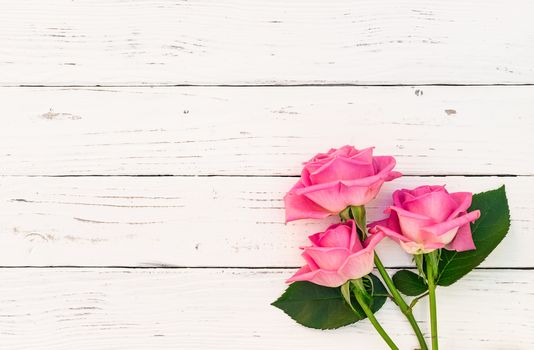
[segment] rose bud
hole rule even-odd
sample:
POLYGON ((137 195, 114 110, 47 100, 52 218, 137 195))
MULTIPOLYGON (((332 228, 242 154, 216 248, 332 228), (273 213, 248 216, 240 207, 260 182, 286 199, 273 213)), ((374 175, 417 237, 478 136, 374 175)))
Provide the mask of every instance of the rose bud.
POLYGON ((330 226, 326 231, 309 236, 312 245, 308 247, 302 247, 303 251, 302 256, 308 264, 299 269, 291 278, 287 280, 287 283, 298 281, 308 281, 320 285, 330 287, 336 287, 340 286, 349 280, 360 278, 370 273, 373 268, 374 248, 385 236, 381 233, 369 236, 364 242, 360 241, 354 221, 350 220, 344 223, 341 223, 330 226))
POLYGON ((375 233, 381 232, 398 242, 405 251, 411 254, 419 254, 428 253, 440 248, 444 248, 448 250, 463 251, 475 249, 469 224, 480 217, 480 210, 467 212, 472 200, 472 193, 466 192, 449 193, 444 186, 421 186, 411 190, 398 190, 393 193, 393 205, 384 211, 390 214, 389 218, 371 223, 371 228, 370 232, 375 233))
POLYGON ((400 172, 392 171, 396 163, 394 158, 390 156, 373 156, 373 148, 358 150, 349 145, 336 149, 332 149, 325 154, 318 154, 305 163, 299 180, 284 198, 286 211, 286 222, 301 219, 311 218, 315 219, 324 218, 331 215, 336 215, 348 206, 357 206, 364 205, 375 198, 383 183, 401 176, 400 172))

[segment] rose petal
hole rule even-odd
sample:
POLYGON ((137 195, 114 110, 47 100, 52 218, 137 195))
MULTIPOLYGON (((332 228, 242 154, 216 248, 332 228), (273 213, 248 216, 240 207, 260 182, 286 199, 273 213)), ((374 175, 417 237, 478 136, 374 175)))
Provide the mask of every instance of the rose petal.
POLYGON ((408 253, 413 255, 424 254, 429 253, 437 249, 440 249, 444 247, 444 244, 440 243, 428 243, 406 242, 400 241, 399 243, 402 249, 404 250, 408 253))
POLYGON ((367 250, 365 249, 351 255, 347 258, 345 262, 338 271, 340 275, 344 277, 345 280, 352 279, 357 279, 362 277, 372 272, 374 264, 374 250, 367 250))
POLYGON ((391 171, 395 166, 396 165, 396 161, 394 157, 390 156, 376 156, 374 157, 373 158, 373 163, 375 170, 376 174, 384 173, 382 174, 386 175, 391 172, 391 171))
POLYGON ((315 219, 326 218, 333 213, 320 206, 304 196, 296 194, 295 191, 302 187, 302 183, 299 181, 284 197, 286 222, 288 222, 299 219, 310 218, 317 218, 315 219))
POLYGON ((459 228, 455 237, 444 249, 450 250, 454 250, 460 252, 465 251, 472 250, 476 249, 472 236, 471 228, 469 222, 468 224, 463 225, 459 228))
POLYGON ((332 213, 338 213, 345 209, 347 205, 344 200, 340 195, 340 183, 328 183, 330 184, 316 185, 307 187, 303 189, 299 189, 296 193, 300 193, 307 198, 318 205, 324 208, 328 211, 332 213))
MULTIPOLYGON (((312 246, 320 246, 320 239, 324 232, 320 232, 313 234, 309 236, 308 235, 308 239, 312 242, 312 246)), ((308 247, 305 247, 301 249, 304 249, 308 247)))
POLYGON ((403 202, 402 208, 410 212, 420 214, 436 221, 434 222, 441 222, 447 219, 449 216, 458 206, 456 202, 449 194, 444 191, 434 191, 420 196, 414 199, 403 202))
POLYGON ((309 165, 307 165, 302 169, 301 173, 300 182, 301 182, 303 186, 301 187, 305 187, 313 185, 310 179, 310 175, 313 170, 314 172, 313 166, 309 165))
POLYGON ((383 182, 381 180, 367 186, 348 186, 341 183, 339 195, 343 202, 347 206, 357 206, 364 205, 368 203, 376 197, 378 193, 383 182))
POLYGON ((312 271, 308 265, 305 265, 297 270, 294 275, 287 280, 286 279, 286 283, 290 283, 295 281, 304 280, 302 276, 304 276, 309 275, 310 271, 311 273, 312 271))
POLYGON ((373 160, 373 153, 374 147, 370 147, 357 151, 354 147, 350 146, 344 146, 351 148, 347 154, 352 160, 356 160, 361 162, 370 164, 373 160))
POLYGON ((387 236, 393 239, 398 242, 400 241, 409 242, 410 240, 406 237, 402 235, 402 233, 394 231, 388 227, 386 226, 379 225, 375 225, 371 230, 370 232, 374 234, 378 234, 380 232, 384 233, 387 236))
POLYGON ((357 228, 357 226, 354 220, 348 220, 346 224, 350 227, 350 238, 349 249, 350 253, 353 253, 359 251, 363 249, 363 246, 358 235, 357 228))
POLYGON ((313 184, 327 183, 342 180, 358 179, 374 175, 374 168, 372 163, 365 163, 361 161, 351 159, 338 157, 340 158, 334 158, 310 175, 310 179, 313 184))
POLYGON ((407 190, 401 189, 402 190, 397 190, 393 192, 392 196, 393 200, 393 204, 394 206, 402 208, 402 205, 406 199, 408 195, 410 200, 411 199, 416 198, 410 194, 407 190))
POLYGON ((383 232, 379 232, 371 235, 367 237, 363 244, 365 250, 374 250, 374 249, 379 242, 383 239, 384 239, 385 235, 383 232))
POLYGON ((347 280, 335 271, 321 270, 322 269, 311 271, 307 265, 297 271, 293 276, 286 281, 286 283, 289 283, 297 281, 308 281, 316 284, 321 285, 328 287, 338 287, 345 283, 347 280))
MULTIPOLYGON (((305 250, 301 255, 305 260, 311 271, 319 269, 319 266, 318 266, 310 255, 309 256, 305 250)), ((307 246, 306 248, 308 248, 307 246)))
POLYGON ((310 236, 310 240, 320 247, 338 247, 349 248, 351 240, 351 227, 345 224, 339 224, 330 226, 325 232, 319 234, 319 236, 310 236))
POLYGON ((451 213, 447 219, 448 220, 450 220, 455 218, 461 214, 459 213, 466 212, 471 205, 472 199, 472 193, 468 192, 457 192, 455 193, 451 193, 450 195, 452 199, 456 202, 456 209, 451 213))
POLYGON ((374 264, 374 250, 376 246, 385 236, 383 233, 378 233, 368 237, 363 244, 365 248, 350 255, 342 266, 338 270, 341 275, 348 279, 355 279, 363 277, 372 271, 374 264))
POLYGON ((448 193, 443 185, 424 185, 422 186, 416 187, 415 189, 411 190, 409 190, 410 194, 416 198, 435 191, 444 191, 448 193))
POLYGON ((387 182, 391 181, 402 176, 402 173, 397 171, 393 171, 389 172, 385 179, 387 182))
POLYGON ((435 242, 443 245, 444 246, 450 243, 455 237, 458 231, 458 227, 456 227, 442 234, 434 236, 432 236, 430 240, 431 242, 435 242))
POLYGON ((428 239, 428 233, 421 228, 433 224, 434 221, 427 217, 422 215, 405 210, 401 208, 395 207, 390 207, 391 210, 396 212, 398 219, 399 224, 401 231, 398 231, 409 240, 417 242, 422 242, 428 239))
POLYGON ((385 219, 374 221, 370 223, 367 224, 367 226, 369 230, 373 228, 378 225, 384 226, 388 226, 388 224, 389 218, 385 218, 385 219))
POLYGON ((474 221, 480 217, 480 213, 479 209, 474 211, 466 214, 457 218, 440 223, 425 227, 424 226, 424 230, 432 235, 441 235, 446 233, 454 229, 474 221))
POLYGON ((306 254, 311 257, 316 264, 320 269, 333 270, 337 270, 345 261, 349 255, 349 250, 346 248, 328 248, 314 247, 310 247, 305 250, 306 254))

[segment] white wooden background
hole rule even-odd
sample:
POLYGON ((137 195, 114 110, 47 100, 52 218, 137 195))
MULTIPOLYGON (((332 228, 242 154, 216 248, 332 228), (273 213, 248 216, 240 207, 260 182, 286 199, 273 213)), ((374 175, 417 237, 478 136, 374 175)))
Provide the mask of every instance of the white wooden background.
MULTIPOLYGON (((385 346, 366 321, 335 331, 317 331, 298 326, 280 311, 268 305, 286 288, 283 282, 300 263, 297 247, 325 224, 305 221, 283 225, 283 195, 296 180, 301 162, 319 151, 349 143, 363 148, 375 144, 377 153, 394 155, 405 177, 387 184, 371 206, 370 218, 378 218, 393 189, 426 183, 447 184, 450 190, 482 191, 506 184, 513 223, 508 237, 480 268, 453 286, 438 290, 442 349, 532 349, 534 345, 534 242, 534 137, 534 2, 527 0, 382 0, 364 1, 209 0, 0 1, 0 11, 0 349, 311 349, 340 348, 381 349, 385 346)), ((389 302, 377 316, 403 349, 415 349, 418 344, 400 315, 389 302)), ((389 241, 378 247, 391 272, 412 262, 389 241)), ((414 309, 423 329, 428 330, 426 301, 414 309)))

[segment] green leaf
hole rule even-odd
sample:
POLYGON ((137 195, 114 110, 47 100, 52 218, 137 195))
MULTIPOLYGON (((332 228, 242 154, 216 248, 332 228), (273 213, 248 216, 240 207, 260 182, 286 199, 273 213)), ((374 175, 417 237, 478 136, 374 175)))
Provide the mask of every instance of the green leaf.
POLYGON ((415 273, 407 270, 400 270, 394 274, 392 278, 395 285, 399 291, 408 296, 417 296, 422 294, 428 290, 428 287, 424 279, 415 273))
MULTIPOLYGON (((354 297, 351 299, 355 312, 344 299, 340 287, 334 288, 325 287, 308 282, 295 282, 290 285, 279 299, 272 303, 272 305, 282 310, 298 323, 307 327, 319 329, 334 329, 354 323, 365 318, 365 314, 358 304, 354 297)), ((373 283, 369 285, 369 292, 372 296, 371 308, 375 313, 382 307, 386 300, 387 292, 380 280, 375 276, 370 274, 373 283)))
POLYGON ((443 286, 449 286, 464 276, 484 261, 489 254, 493 251, 506 235, 510 227, 509 209, 504 185, 497 189, 481 193, 475 194, 469 211, 478 209, 481 213, 480 218, 471 224, 471 228, 476 250, 462 252, 450 251, 443 249, 441 252, 441 260, 439 264, 439 272, 437 284, 443 286))

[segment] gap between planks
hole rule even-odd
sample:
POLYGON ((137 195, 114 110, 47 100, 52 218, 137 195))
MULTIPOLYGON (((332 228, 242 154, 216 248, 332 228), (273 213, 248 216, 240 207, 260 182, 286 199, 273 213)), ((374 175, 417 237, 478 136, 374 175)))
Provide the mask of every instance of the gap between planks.
POLYGON ((0 87, 11 88, 130 88, 143 88, 175 87, 179 88, 184 87, 214 88, 212 87, 231 88, 254 88, 271 87, 275 88, 296 87, 376 87, 465 87, 509 87, 534 86, 534 83, 478 83, 468 83, 464 84, 460 83, 445 83, 435 82, 437 83, 407 84, 397 83, 383 84, 334 83, 298 83, 276 84, 252 84, 182 84, 178 83, 172 84, 81 84, 58 85, 50 84, 24 84, 18 85, 0 84, 0 87))
MULTIPOLYGON (((119 265, 105 266, 77 265, 48 265, 36 266, 28 265, 22 266, 0 266, 0 269, 143 269, 147 270, 151 269, 174 270, 214 270, 218 269, 239 270, 294 270, 299 268, 302 266, 174 266, 170 265, 148 266, 123 266, 119 265)), ((477 267, 473 270, 486 271, 534 271, 534 266, 532 267, 477 267)), ((392 266, 390 267, 386 267, 386 270, 399 270, 404 269, 416 271, 413 266, 392 266)))
MULTIPOLYGON (((233 178, 237 177, 254 178, 299 178, 301 175, 278 175, 274 174, 270 175, 256 174, 200 174, 196 175, 190 174, 49 174, 51 175, 45 174, 14 174, 4 175, 0 174, 0 177, 32 177, 55 178, 99 177, 176 177, 208 178, 212 177, 233 178)), ((484 177, 532 177, 534 174, 516 175, 518 174, 432 174, 420 175, 403 173, 403 177, 484 177)))

